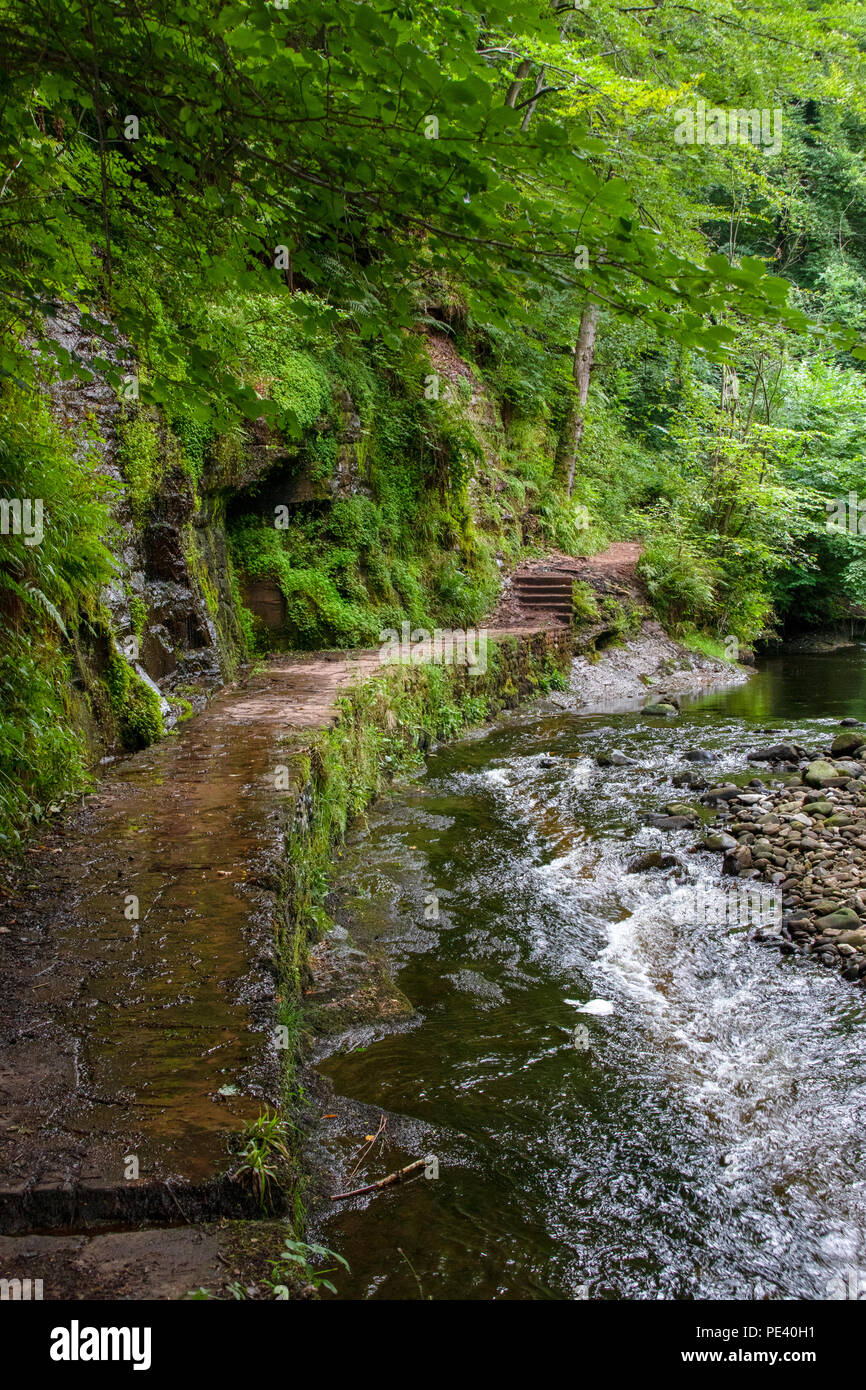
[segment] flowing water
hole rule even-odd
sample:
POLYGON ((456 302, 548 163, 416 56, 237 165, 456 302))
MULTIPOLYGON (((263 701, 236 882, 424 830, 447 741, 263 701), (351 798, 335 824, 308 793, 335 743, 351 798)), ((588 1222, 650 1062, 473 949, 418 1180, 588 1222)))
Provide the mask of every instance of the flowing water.
POLYGON ((828 1298, 836 1280, 866 1266, 866 995, 819 967, 756 944, 719 909, 698 920, 681 906, 698 882, 718 895, 720 855, 689 853, 695 834, 646 828, 641 817, 678 795, 669 783, 688 747, 715 750, 713 775, 745 772, 745 753, 773 730, 820 747, 843 716, 866 717, 866 660, 860 647, 831 655, 787 657, 767 663, 746 686, 685 701, 679 719, 661 722, 634 710, 525 717, 433 753, 422 776, 373 807, 345 851, 335 914, 362 946, 382 951, 417 1012, 404 1027, 383 1037, 359 1031, 321 1065, 338 1095, 324 1138, 346 1170, 383 1113, 391 1146, 378 1146, 348 1186, 372 1180, 421 1155, 436 1155, 440 1174, 328 1209, 317 1234, 351 1263, 337 1281, 343 1298, 828 1298), (685 871, 628 873, 629 860, 653 847, 678 854, 685 871), (595 755, 617 748, 638 760, 637 768, 598 767, 595 755), (591 998, 610 1001, 612 1013, 583 1015, 578 1008, 591 998))

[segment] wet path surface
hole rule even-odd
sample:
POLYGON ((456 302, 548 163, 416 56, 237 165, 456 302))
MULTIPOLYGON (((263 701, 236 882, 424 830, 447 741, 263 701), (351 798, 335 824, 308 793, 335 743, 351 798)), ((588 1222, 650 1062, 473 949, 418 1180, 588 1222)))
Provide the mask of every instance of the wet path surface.
POLYGON ((357 1027, 319 1067, 335 1091, 319 1136, 333 1166, 334 1190, 373 1180, 422 1155, 437 1155, 440 1177, 322 1209, 316 1234, 348 1259, 353 1273, 338 1279, 341 1298, 828 1298, 837 1280, 866 1262, 866 995, 808 960, 781 958, 726 922, 717 855, 691 852, 696 835, 648 828, 642 818, 677 794, 670 781, 690 747, 714 752, 713 774, 756 775, 743 759, 768 727, 810 746, 826 743, 843 716, 866 718, 866 662, 860 650, 769 662, 746 688, 691 699, 677 721, 654 721, 633 710, 521 719, 432 755, 424 774, 373 809, 345 851, 333 914, 360 944, 385 954, 417 1012, 395 1032, 357 1027), (678 869, 629 873, 635 855, 656 848, 678 855, 678 869), (598 767, 596 756, 618 748, 637 761, 635 767, 598 767), (387 1133, 345 1183, 384 1114, 387 1133), (607 1014, 579 1012, 593 998, 612 1005, 607 1014), (710 909, 699 919, 691 909, 699 897, 710 909))
POLYGON ((204 1185, 226 1170, 228 1141, 278 1093, 279 1071, 273 1038, 274 946, 272 875, 293 793, 275 789, 274 769, 304 744, 305 732, 328 723, 339 688, 370 669, 371 657, 281 658, 239 690, 225 693, 171 738, 117 765, 85 808, 30 853, 20 890, 3 905, 0 941, 0 992, 4 1001, 0 1080, 0 1231, 115 1210, 175 1215, 176 1199, 163 1188, 166 1178, 204 1185))

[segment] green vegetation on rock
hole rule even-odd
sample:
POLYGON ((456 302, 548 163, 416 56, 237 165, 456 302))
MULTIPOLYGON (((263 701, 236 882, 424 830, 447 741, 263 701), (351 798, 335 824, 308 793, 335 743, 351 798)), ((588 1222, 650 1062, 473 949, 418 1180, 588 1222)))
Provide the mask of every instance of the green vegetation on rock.
POLYGON ((163 723, 159 696, 120 655, 115 653, 109 660, 105 678, 118 724, 123 747, 130 751, 146 747, 161 737, 163 732, 163 723))

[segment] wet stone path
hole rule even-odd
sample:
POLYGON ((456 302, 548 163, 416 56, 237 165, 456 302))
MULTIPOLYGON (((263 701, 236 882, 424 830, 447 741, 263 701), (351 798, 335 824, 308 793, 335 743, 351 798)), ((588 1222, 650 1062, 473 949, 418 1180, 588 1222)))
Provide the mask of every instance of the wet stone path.
POLYGON ((274 980, 273 878, 292 795, 275 789, 274 768, 334 718, 338 690, 376 667, 375 653, 280 657, 241 688, 224 692, 172 737, 117 764, 79 811, 30 849, 21 883, 0 909, 0 994, 4 1006, 0 1050, 0 1232, 81 1223, 93 1218, 174 1217, 227 1209, 225 1174, 229 1141, 278 1093, 279 1069, 273 1026, 274 980))

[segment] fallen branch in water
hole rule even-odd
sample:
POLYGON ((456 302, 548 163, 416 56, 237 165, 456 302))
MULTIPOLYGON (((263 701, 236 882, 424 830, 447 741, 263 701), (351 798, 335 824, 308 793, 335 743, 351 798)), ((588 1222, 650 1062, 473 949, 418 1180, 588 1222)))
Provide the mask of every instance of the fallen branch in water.
POLYGON ((411 1163, 405 1167, 392 1173, 378 1181, 352 1191, 332 1195, 330 1200, 334 1201, 345 1199, 375 1191, 400 1182, 407 1175, 425 1166, 426 1160, 422 1158, 411 1163))

